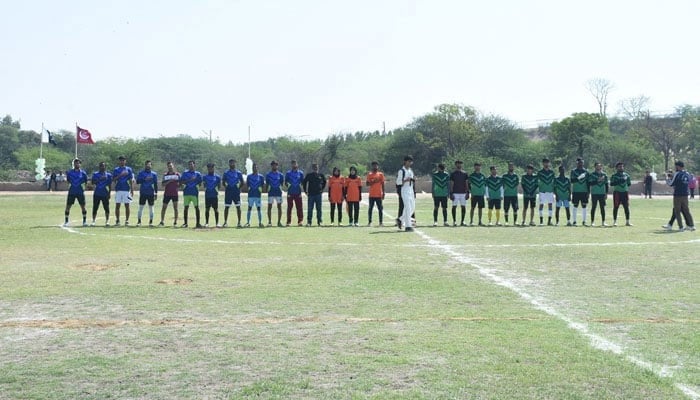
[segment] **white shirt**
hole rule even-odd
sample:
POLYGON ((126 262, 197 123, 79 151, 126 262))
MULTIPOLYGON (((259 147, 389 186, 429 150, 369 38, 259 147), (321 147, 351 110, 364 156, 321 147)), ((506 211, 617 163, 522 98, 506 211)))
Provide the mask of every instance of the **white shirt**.
POLYGON ((413 186, 412 188, 413 181, 408 181, 404 182, 404 179, 411 178, 409 179, 414 179, 415 177, 411 168, 402 167, 397 173, 396 186, 402 186, 401 192, 407 194, 413 195, 413 186))

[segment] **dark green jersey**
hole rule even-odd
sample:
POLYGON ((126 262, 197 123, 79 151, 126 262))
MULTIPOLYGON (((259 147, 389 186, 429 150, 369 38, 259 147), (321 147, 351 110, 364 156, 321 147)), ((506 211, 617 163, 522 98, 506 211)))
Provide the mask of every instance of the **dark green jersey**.
POLYGON ((565 176, 558 176, 554 181, 554 192, 557 200, 570 200, 571 196, 571 183, 570 179, 565 176))
POLYGON ((433 197, 444 197, 448 196, 450 175, 443 171, 439 171, 432 174, 432 193, 433 197))
POLYGON ((579 169, 578 168, 572 170, 570 175, 570 179, 572 184, 572 192, 577 193, 586 193, 589 191, 588 178, 590 174, 585 168, 579 169), (578 178, 582 175, 581 179, 578 178))
POLYGON ((494 200, 503 198, 503 182, 501 176, 494 176, 490 175, 486 180, 486 187, 488 192, 487 195, 488 198, 494 200))
POLYGON ((469 175, 469 179, 470 191, 472 196, 476 195, 477 196, 485 196, 485 183, 486 177, 481 173, 475 172, 469 175))
POLYGON ((518 192, 518 186, 520 182, 519 176, 514 173, 507 173, 502 176, 504 192, 504 196, 517 196, 518 192))
POLYGON ((526 174, 521 176, 521 185, 523 192, 523 198, 535 198, 538 192, 538 181, 536 175, 528 175, 526 174))
POLYGON ((608 179, 607 175, 601 171, 600 173, 594 172, 589 175, 588 181, 592 196, 593 194, 598 195, 607 194, 609 188, 608 179))
POLYGON ((631 184, 631 180, 630 175, 623 171, 624 172, 617 172, 610 177, 610 185, 613 186, 613 191, 618 192, 628 192, 629 188, 631 184))
POLYGON ((538 188, 540 192, 545 193, 554 193, 554 184, 555 174, 553 170, 549 169, 545 170, 546 169, 541 169, 537 174, 538 184, 538 188))

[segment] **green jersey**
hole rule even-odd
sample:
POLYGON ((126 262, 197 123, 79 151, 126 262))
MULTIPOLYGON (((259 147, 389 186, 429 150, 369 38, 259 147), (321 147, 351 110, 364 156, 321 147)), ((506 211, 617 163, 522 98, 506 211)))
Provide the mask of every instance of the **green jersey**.
POLYGON ((600 195, 607 194, 609 188, 608 177, 603 171, 599 172, 594 172, 589 175, 588 183, 589 183, 592 195, 600 195))
POLYGON ((494 176, 490 175, 486 180, 486 192, 488 198, 493 200, 497 200, 503 198, 503 183, 502 178, 498 176, 494 176))
POLYGON ((570 179, 565 176, 560 176, 554 179, 554 191, 557 201, 570 200, 571 198, 571 183, 570 179))
POLYGON ((472 196, 476 195, 477 196, 485 196, 485 183, 486 177, 481 173, 475 172, 469 175, 469 179, 470 191, 472 196))
POLYGON ((514 173, 507 173, 502 176, 504 192, 504 197, 512 197, 518 195, 518 186, 520 182, 519 176, 514 173))
POLYGON ((539 191, 543 193, 554 193, 554 184, 555 174, 553 170, 549 169, 542 169, 537 173, 538 187, 539 191))
POLYGON ((538 181, 536 175, 528 175, 526 174, 521 176, 521 185, 523 192, 523 198, 535 198, 538 192, 538 181))
POLYGON ((617 172, 610 177, 610 185, 613 186, 613 191, 618 192, 628 192, 629 188, 631 184, 631 180, 630 175, 623 171, 624 172, 617 172))
POLYGON ((585 168, 579 169, 578 168, 572 170, 570 175, 570 179, 573 186, 571 190, 575 193, 586 193, 589 191, 588 178, 590 174, 585 168), (579 178, 582 174, 583 176, 580 180, 579 178))
POLYGON ((432 197, 448 197, 450 175, 443 171, 439 171, 432 174, 432 197))

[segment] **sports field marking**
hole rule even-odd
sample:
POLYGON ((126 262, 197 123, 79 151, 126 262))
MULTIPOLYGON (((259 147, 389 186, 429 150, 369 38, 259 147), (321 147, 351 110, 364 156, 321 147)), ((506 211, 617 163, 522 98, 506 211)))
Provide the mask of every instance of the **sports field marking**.
MULTIPOLYGON (((547 303, 546 299, 532 295, 524 288, 520 286, 514 281, 498 275, 497 270, 486 268, 480 265, 478 260, 455 251, 453 246, 445 244, 429 236, 417 228, 415 232, 432 247, 441 251, 457 262, 476 268, 481 275, 491 281, 512 291, 531 304, 537 309, 542 311, 567 323, 569 327, 589 339, 592 347, 604 351, 608 351, 618 355, 624 356, 626 360, 662 378, 673 378, 673 370, 682 369, 678 366, 656 365, 637 356, 625 354, 623 345, 614 342, 592 332, 586 323, 577 321, 561 312, 547 303)), ((680 382, 674 382, 675 386, 687 396, 695 400, 700 400, 700 393, 687 384, 680 382)))
MULTIPOLYGON (((700 243, 700 238, 677 241, 620 242, 556 243, 518 244, 458 244, 449 246, 455 248, 536 248, 561 247, 590 247, 613 246, 640 246, 659 245, 700 243)), ((140 240, 170 241, 184 243, 207 243, 216 244, 271 245, 286 244, 303 246, 317 244, 313 242, 284 242, 271 240, 267 241, 210 239, 170 238, 153 236, 118 234, 112 232, 104 235, 113 238, 118 238, 140 240)), ((62 229, 70 233, 89 236, 100 236, 99 232, 106 232, 106 230, 89 232, 92 228, 75 229, 69 226, 57 225, 62 229)), ((372 242, 371 246, 397 247, 401 248, 408 247, 432 247, 432 244, 405 244, 372 242)), ((334 245, 352 247, 367 247, 368 243, 338 242, 334 242, 334 245)), ((132 229, 159 229, 157 228, 128 228, 132 229)), ((121 228, 107 228, 111 230, 121 228)), ((671 234, 675 232, 667 232, 671 234)))

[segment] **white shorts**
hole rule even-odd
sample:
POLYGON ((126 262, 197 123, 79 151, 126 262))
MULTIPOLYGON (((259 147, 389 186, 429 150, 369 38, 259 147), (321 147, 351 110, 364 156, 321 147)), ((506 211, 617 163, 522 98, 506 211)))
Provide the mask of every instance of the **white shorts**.
POLYGON ((452 199, 453 206, 458 206, 456 205, 463 206, 467 206, 466 193, 454 193, 453 196, 453 201, 452 199))
POLYGON ((133 200, 133 199, 129 191, 116 191, 115 198, 115 203, 120 204, 130 204, 133 200))
POLYGON ((555 198, 554 193, 550 192, 540 192, 539 195, 539 204, 554 204, 555 202, 555 198))
POLYGON ((276 204, 281 204, 283 203, 283 199, 282 196, 268 196, 268 204, 273 204, 278 203, 276 204))

